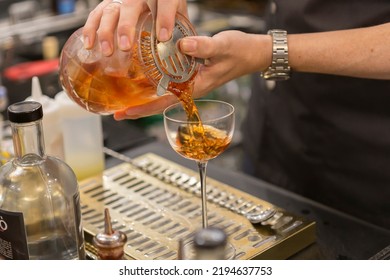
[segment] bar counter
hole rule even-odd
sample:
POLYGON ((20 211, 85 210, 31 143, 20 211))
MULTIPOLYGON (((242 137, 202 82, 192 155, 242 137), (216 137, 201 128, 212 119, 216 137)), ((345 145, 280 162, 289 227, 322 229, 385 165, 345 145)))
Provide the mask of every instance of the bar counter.
MULTIPOLYGON (((277 187, 266 182, 239 172, 224 169, 213 164, 212 159, 208 166, 207 176, 269 202, 294 214, 316 222, 316 242, 291 257, 291 259, 346 259, 361 260, 374 258, 378 258, 378 253, 384 251, 390 244, 390 230, 378 227, 358 219, 295 194, 277 187)), ((183 158, 175 152, 167 144, 156 141, 147 141, 146 144, 124 150, 120 153, 126 156, 132 158, 148 153, 153 153, 192 170, 196 171, 197 167, 194 161, 183 158)), ((115 166, 121 162, 118 158, 108 157, 106 161, 107 168, 115 166)))

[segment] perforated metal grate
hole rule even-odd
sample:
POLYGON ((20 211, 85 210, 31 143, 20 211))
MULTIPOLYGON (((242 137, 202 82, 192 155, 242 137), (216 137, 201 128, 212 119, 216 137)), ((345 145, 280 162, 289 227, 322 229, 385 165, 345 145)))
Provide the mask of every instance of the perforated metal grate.
MULTIPOLYGON (((80 184, 83 222, 87 243, 96 233, 104 231, 104 208, 109 208, 114 229, 123 231, 127 235, 128 239, 125 249, 126 257, 130 259, 177 259, 179 239, 186 243, 191 241, 194 233, 202 225, 201 212, 200 187, 198 179, 198 173, 153 154, 145 154, 135 159, 134 164, 123 163, 105 171, 103 178, 99 176, 85 180, 80 184)), ((232 246, 231 250, 227 253, 230 259, 283 259, 292 255, 315 241, 315 223, 293 215, 265 201, 208 177, 208 211, 209 225, 221 228, 228 234, 229 242, 232 246), (271 209, 276 209, 276 213, 269 219, 258 225, 252 225, 244 215, 250 212, 271 209)), ((90 254, 95 251, 89 243, 87 247, 90 254)))

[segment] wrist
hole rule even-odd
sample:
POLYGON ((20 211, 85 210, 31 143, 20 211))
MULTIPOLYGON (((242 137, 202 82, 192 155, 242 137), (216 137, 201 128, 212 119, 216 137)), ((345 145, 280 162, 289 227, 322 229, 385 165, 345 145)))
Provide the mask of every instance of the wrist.
POLYGON ((271 35, 259 34, 249 34, 253 37, 248 41, 245 46, 246 48, 250 47, 248 53, 247 62, 251 72, 262 72, 266 70, 271 64, 272 60, 272 39, 271 35))
POLYGON ((273 44, 272 40, 273 40, 271 35, 267 34, 268 35, 262 35, 265 39, 265 46, 261 49, 264 50, 264 64, 263 62, 261 69, 260 67, 261 72, 263 72, 267 70, 271 65, 272 63, 272 54, 273 54, 272 50, 273 44))

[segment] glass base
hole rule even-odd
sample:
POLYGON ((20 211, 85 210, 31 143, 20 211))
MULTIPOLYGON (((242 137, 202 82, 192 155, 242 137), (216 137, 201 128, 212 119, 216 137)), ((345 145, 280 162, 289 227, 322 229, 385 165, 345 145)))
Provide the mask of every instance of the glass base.
POLYGON ((228 242, 225 246, 225 248, 217 249, 219 248, 213 249, 209 249, 211 250, 204 249, 200 251, 199 250, 195 250, 193 241, 191 241, 184 244, 183 249, 183 259, 190 260, 234 260, 236 252, 235 248, 232 244, 228 242))

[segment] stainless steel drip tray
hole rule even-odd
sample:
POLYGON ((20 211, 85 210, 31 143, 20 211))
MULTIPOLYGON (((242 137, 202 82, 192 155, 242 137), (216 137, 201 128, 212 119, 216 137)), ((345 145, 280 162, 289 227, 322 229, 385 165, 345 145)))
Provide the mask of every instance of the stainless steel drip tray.
MULTIPOLYGON (((91 242, 92 237, 99 232, 104 231, 104 209, 109 208, 114 229, 124 232, 127 236, 128 240, 125 247, 126 258, 131 259, 149 260, 158 259, 177 259, 178 251, 178 246, 180 239, 185 244, 191 241, 194 233, 202 224, 201 211, 200 184, 198 178, 198 173, 154 154, 150 153, 137 157, 132 164, 128 163, 123 163, 104 171, 103 177, 99 176, 85 180, 80 183, 83 225, 86 233, 87 249, 91 256, 95 252, 91 242)), ((236 259, 285 259, 301 250, 315 241, 315 222, 306 220, 285 211, 270 203, 215 180, 207 177, 208 211, 209 225, 221 228, 227 233, 230 245, 234 248, 229 252, 229 258, 236 259), (258 224, 253 224, 245 217, 249 213, 260 213, 268 209, 274 209, 272 216, 258 224)))

